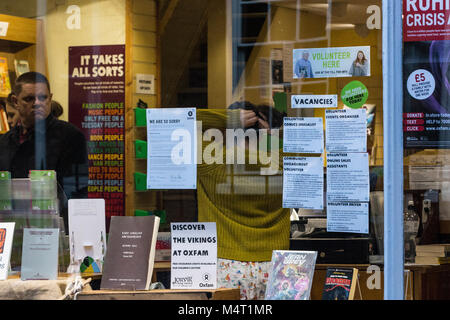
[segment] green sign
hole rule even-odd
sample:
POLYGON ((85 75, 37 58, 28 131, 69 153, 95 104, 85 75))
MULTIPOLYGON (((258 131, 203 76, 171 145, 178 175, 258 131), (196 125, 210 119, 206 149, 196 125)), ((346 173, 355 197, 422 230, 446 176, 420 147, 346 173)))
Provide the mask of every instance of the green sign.
POLYGON ((349 107, 355 109, 361 108, 367 100, 369 95, 367 87, 363 83, 359 81, 352 81, 343 88, 341 92, 341 98, 344 104, 349 107))

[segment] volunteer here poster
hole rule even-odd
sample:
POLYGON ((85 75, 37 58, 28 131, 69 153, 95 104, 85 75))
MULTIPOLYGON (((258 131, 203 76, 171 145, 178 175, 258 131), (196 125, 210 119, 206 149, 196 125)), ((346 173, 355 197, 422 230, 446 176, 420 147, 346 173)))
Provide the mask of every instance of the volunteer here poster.
POLYGON ((354 47, 338 47, 293 49, 293 79, 312 78, 348 77, 371 76, 370 65, 370 46, 356 46, 354 47))
POLYGON ((405 148, 425 148, 446 149, 450 148, 450 83, 448 79, 448 69, 450 58, 450 44, 448 40, 450 36, 450 13, 448 1, 409 1, 403 1, 403 11, 404 15, 403 24, 403 81, 404 85, 403 96, 403 136, 405 148))

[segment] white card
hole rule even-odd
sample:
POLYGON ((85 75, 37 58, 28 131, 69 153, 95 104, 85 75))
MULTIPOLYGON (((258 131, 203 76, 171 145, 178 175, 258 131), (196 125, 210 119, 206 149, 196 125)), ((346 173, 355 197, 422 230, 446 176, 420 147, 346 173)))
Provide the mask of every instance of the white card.
POLYGON ((171 289, 215 289, 217 285, 217 243, 216 222, 206 222, 204 223, 171 223, 171 235, 172 239, 171 258, 171 289))
POLYGON ((12 243, 13 243, 13 239, 15 224, 13 221, 8 223, 0 223, 0 280, 5 280, 8 278, 8 274, 10 262, 12 243))

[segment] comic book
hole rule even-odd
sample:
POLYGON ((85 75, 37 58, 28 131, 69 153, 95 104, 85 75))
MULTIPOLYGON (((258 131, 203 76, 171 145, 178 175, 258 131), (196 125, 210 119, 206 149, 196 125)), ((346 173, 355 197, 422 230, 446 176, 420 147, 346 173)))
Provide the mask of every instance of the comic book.
POLYGON ((11 91, 11 86, 9 76, 7 59, 4 57, 0 57, 0 97, 7 97, 8 95, 11 91))
POLYGON ((272 254, 271 267, 267 284, 265 298, 267 300, 309 300, 313 279, 317 255, 317 251, 298 251, 274 250, 272 254))

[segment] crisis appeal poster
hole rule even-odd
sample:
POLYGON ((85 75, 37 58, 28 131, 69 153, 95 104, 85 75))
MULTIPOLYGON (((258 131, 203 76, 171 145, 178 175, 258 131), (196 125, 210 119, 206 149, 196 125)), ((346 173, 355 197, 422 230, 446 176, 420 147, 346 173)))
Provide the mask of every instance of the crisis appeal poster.
POLYGON ((442 40, 449 39, 450 35, 450 0, 403 0, 403 13, 404 17, 403 22, 404 42, 416 41, 423 41, 442 40))
POLYGON ((91 46, 69 47, 69 120, 83 131, 87 140, 89 167, 88 198, 105 198, 106 220, 106 229, 109 230, 110 217, 124 215, 125 139, 125 121, 124 117, 125 109, 125 45, 107 45, 105 46, 91 46))
POLYGON ((404 101, 403 112, 404 148, 450 148, 450 85, 448 77, 448 70, 450 59, 450 42, 446 40, 450 37, 449 13, 450 7, 450 0, 423 0, 419 1, 407 0, 403 2, 404 20, 403 71, 404 87, 403 94, 404 101))

